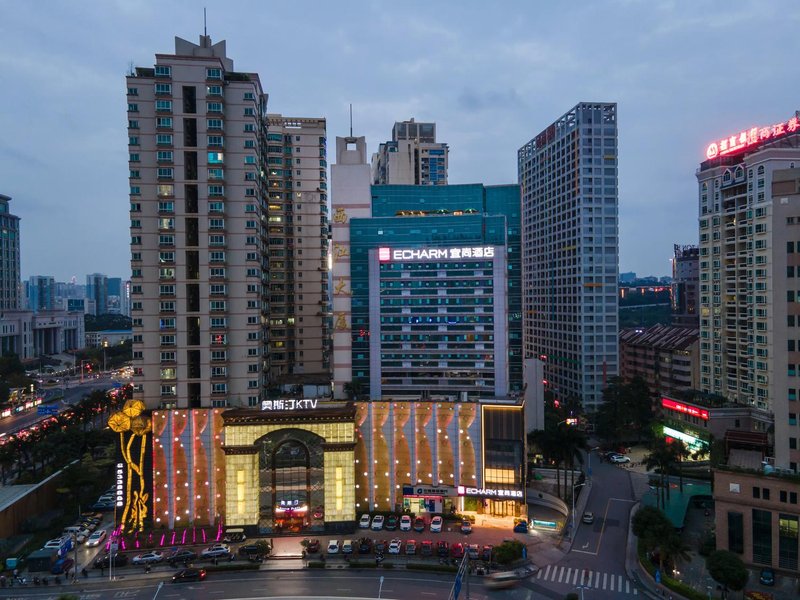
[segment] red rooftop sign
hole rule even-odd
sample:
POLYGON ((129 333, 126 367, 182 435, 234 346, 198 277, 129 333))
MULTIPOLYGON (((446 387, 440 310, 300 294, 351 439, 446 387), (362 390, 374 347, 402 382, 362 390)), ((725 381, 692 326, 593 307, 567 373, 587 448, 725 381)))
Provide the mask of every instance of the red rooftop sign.
POLYGON ((766 127, 754 127, 708 145, 705 156, 710 159, 742 152, 762 142, 792 133, 800 129, 800 119, 796 115, 787 121, 766 127))
POLYGON ((661 401, 662 407, 706 420, 709 420, 709 414, 707 410, 698 408, 693 406, 677 402, 668 398, 662 398, 661 401))

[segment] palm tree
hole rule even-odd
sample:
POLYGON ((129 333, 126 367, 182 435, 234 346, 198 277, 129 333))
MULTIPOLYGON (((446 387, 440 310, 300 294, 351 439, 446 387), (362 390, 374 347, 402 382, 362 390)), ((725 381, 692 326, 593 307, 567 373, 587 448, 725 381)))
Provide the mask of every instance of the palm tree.
POLYGON ((670 466, 674 460, 674 452, 671 447, 664 438, 657 437, 651 445, 651 450, 649 454, 645 456, 644 463, 647 470, 658 469, 660 482, 660 486, 661 506, 664 507, 669 500, 670 492, 667 478, 670 466), (664 496, 665 480, 666 482, 666 499, 664 496))
POLYGON ((560 447, 557 439, 552 429, 545 429, 543 430, 537 430, 529 432, 528 437, 529 444, 538 447, 547 462, 555 462, 557 478, 557 496, 562 499, 561 489, 560 468, 561 460, 560 447))
POLYGON ((686 544, 678 533, 671 533, 659 543, 659 550, 661 566, 663 572, 663 562, 671 562, 673 566, 674 571, 677 566, 679 561, 687 562, 691 560, 690 547, 686 544))
POLYGON ((682 467, 683 461, 691 455, 691 453, 685 442, 679 439, 675 439, 670 444, 678 463, 680 492, 683 493, 683 488, 682 467))
MULTIPOLYGON (((579 464, 583 464, 583 456, 582 451, 588 450, 587 439, 585 433, 572 426, 568 426, 563 428, 559 428, 558 443, 563 453, 564 458, 569 464, 571 475, 571 485, 574 493, 574 468, 576 459, 579 464)), ((565 475, 565 487, 566 485, 566 473, 565 475)))

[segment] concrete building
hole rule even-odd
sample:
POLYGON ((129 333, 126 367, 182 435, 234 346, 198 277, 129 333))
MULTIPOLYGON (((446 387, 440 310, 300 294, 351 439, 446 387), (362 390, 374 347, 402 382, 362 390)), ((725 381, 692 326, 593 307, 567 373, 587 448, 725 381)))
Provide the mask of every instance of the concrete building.
POLYGON ((545 379, 556 396, 579 398, 587 411, 595 411, 602 400, 602 391, 607 380, 618 373, 618 263, 617 106, 613 103, 579 103, 518 150, 519 182, 522 188, 523 339, 525 357, 538 358, 544 362, 545 379))
POLYGON ((331 376, 328 254, 329 244, 326 138, 326 120, 321 118, 294 118, 270 113, 267 117, 268 236, 270 332, 270 383, 278 385, 301 384, 312 375, 329 383, 331 376))
POLYGON ((12 197, 0 194, 0 226, 3 234, 0 240, 0 310, 16 310, 20 308, 19 294, 20 274, 20 228, 19 224, 20 218, 10 213, 9 203, 12 197))
POLYGON ((257 74, 235 71, 224 41, 213 44, 205 34, 197 44, 175 37, 175 54, 156 54, 154 67, 138 67, 127 78, 131 227, 131 314, 133 322, 134 394, 150 408, 187 408, 259 405, 265 390, 267 365, 267 240, 266 171, 267 99, 257 74))
POLYGON ((94 306, 94 315, 99 316, 108 312, 108 301, 109 297, 108 286, 108 279, 106 275, 98 273, 86 275, 86 298, 92 302, 94 306))
POLYGON ((635 328, 622 330, 619 336, 620 376, 628 380, 637 376, 642 378, 653 393, 663 395, 674 395, 683 390, 697 388, 699 384, 699 331, 695 328, 656 325, 645 329, 635 328))
POLYGON ((27 309, 34 312, 45 311, 51 311, 61 307, 56 294, 56 288, 54 278, 49 276, 31 276, 25 283, 25 294, 27 301, 27 309))
POLYGON ((770 567, 796 577, 799 571, 798 566, 800 510, 800 484, 795 476, 790 476, 774 471, 764 474, 761 453, 755 451, 733 450, 726 465, 714 470, 714 486, 716 541, 717 549, 729 550, 739 555, 746 564, 758 567, 770 567))
POLYGON ((701 365, 700 390, 723 396, 729 401, 773 412, 775 423, 774 465, 797 472, 800 461, 797 391, 799 387, 800 348, 797 331, 800 326, 800 298, 796 282, 800 274, 800 188, 800 115, 795 115, 785 121, 768 127, 754 127, 710 144, 697 172, 699 192, 699 245, 701 365))
POLYGON ((423 185, 447 185, 449 149, 447 143, 436 142, 436 124, 416 122, 413 118, 407 121, 395 122, 392 131, 392 140, 379 145, 378 151, 372 156, 372 184, 423 185))
POLYGON ((672 260, 672 279, 671 284, 672 306, 672 325, 687 327, 698 327, 699 323, 699 248, 695 246, 686 246, 674 245, 674 256, 672 260))

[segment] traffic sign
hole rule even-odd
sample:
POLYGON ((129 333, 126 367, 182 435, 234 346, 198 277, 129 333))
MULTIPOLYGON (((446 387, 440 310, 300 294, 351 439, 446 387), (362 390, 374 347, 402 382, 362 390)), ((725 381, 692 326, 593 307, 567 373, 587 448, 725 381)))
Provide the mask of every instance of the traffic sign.
POLYGON ((57 415, 59 411, 57 406, 38 405, 37 410, 37 415, 57 415))
POLYGON ((462 575, 459 573, 456 577, 453 589, 453 596, 454 600, 457 600, 461 590, 462 584, 462 575))
POLYGON ((117 388, 118 389, 123 387, 122 384, 122 383, 116 381, 112 383, 113 388, 117 388))

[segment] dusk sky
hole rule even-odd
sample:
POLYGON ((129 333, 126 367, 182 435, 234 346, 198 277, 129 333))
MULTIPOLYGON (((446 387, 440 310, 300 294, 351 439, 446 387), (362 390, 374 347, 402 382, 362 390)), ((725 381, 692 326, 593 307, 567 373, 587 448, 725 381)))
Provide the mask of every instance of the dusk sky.
MULTIPOLYGON (((228 1, 208 4, 208 32, 214 43, 224 39, 237 71, 258 72, 269 97, 269 113, 327 118, 329 162, 334 162, 335 137, 349 134, 348 105, 354 104, 354 134, 366 136, 369 153, 390 137, 393 122, 410 118, 437 122, 439 140, 450 144, 450 183, 508 184, 517 181, 516 150, 579 101, 618 102, 619 145, 620 270, 661 276, 669 273, 673 244, 697 244, 696 170, 708 143, 749 128, 786 121, 800 106, 797 59, 800 3, 793 1, 663 1, 493 2, 467 0, 435 2, 323 1, 228 1)), ((94 272, 129 278, 129 218, 125 76, 131 65, 153 66, 155 53, 174 53, 174 35, 196 42, 203 29, 203 3, 184 1, 116 0, 70 2, 0 0, 0 193, 12 196, 11 211, 22 218, 22 276, 51 275, 60 281, 94 272)))

